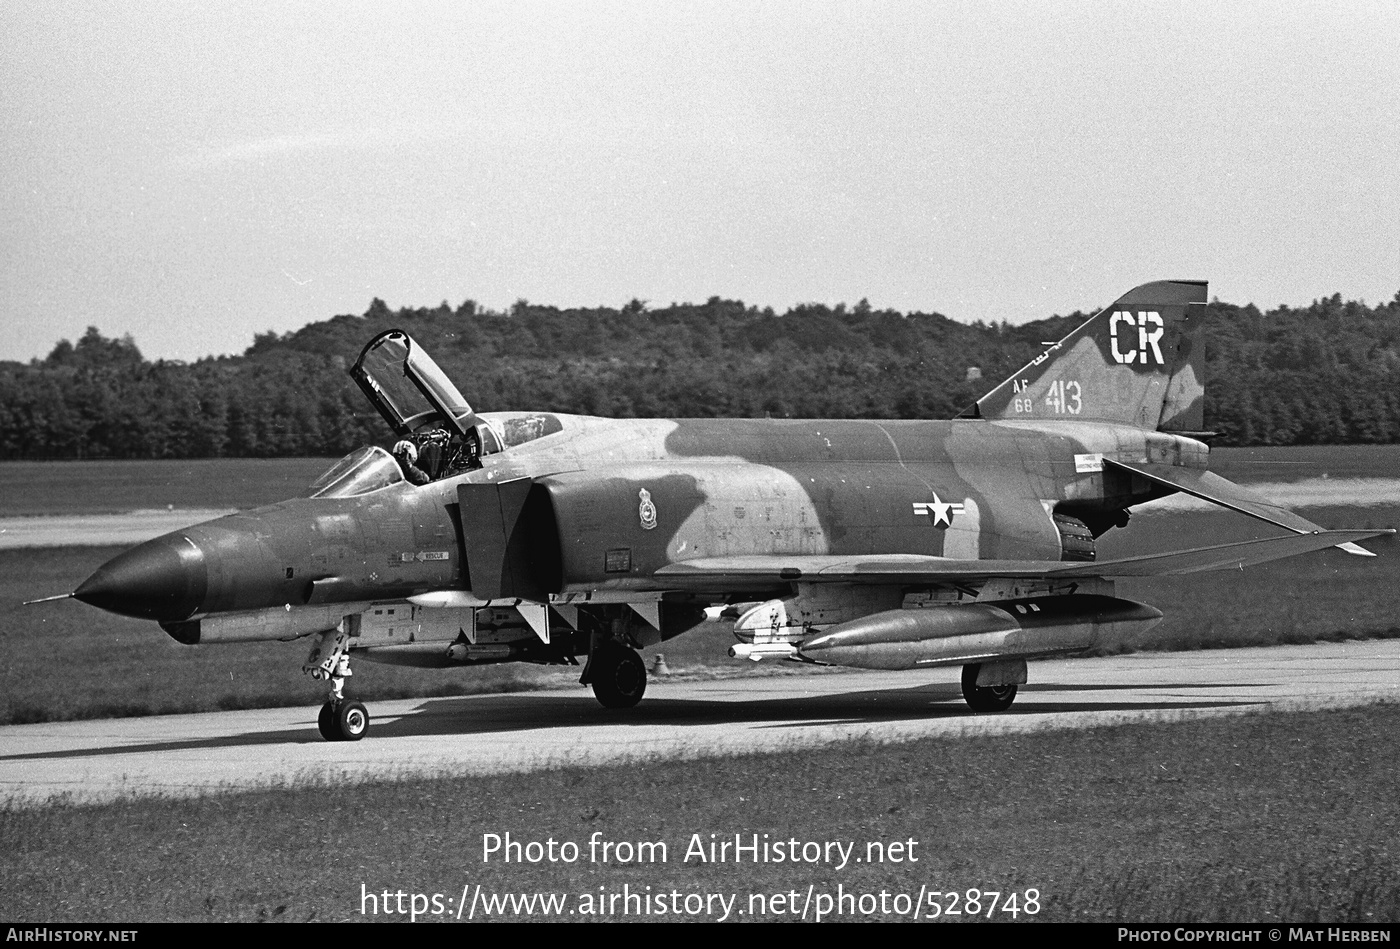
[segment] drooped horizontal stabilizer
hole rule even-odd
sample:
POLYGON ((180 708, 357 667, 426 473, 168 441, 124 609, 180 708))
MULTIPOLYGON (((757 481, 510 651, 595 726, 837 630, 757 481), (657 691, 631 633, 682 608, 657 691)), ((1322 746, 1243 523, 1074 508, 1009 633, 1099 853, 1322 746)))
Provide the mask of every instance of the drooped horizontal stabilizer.
MULTIPOLYGON (((1104 458, 1104 466, 1123 469, 1165 487, 1301 534, 1313 534, 1324 530, 1320 526, 1246 488, 1209 471, 1148 463, 1128 463, 1104 458)), ((1338 547, 1348 553, 1363 556, 1375 555, 1354 543, 1338 543, 1338 547)))

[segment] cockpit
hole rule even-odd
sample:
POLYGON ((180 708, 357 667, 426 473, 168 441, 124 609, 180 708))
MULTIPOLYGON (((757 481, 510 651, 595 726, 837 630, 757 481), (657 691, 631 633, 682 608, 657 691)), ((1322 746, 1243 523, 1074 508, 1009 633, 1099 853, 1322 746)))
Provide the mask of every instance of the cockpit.
POLYGON ((366 345, 349 373, 399 438, 390 460, 396 462, 402 478, 419 485, 480 468, 484 457, 563 429, 558 417, 542 413, 492 414, 491 419, 478 416, 444 371, 409 335, 400 330, 391 330, 377 336, 366 345))
POLYGON ((306 496, 316 498, 338 498, 358 496, 405 481, 399 463, 384 449, 376 447, 363 447, 352 452, 337 462, 323 474, 307 489, 306 496))
POLYGON ((393 329, 374 338, 365 347, 349 373, 398 436, 393 455, 407 480, 419 484, 478 468, 485 449, 477 417, 464 397, 431 357, 404 332, 393 329))

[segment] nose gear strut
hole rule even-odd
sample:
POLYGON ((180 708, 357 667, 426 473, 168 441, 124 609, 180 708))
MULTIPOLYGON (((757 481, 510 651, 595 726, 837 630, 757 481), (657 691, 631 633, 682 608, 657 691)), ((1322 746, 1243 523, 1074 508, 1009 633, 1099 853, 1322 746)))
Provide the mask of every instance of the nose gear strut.
POLYGON ((331 694, 318 715, 318 727, 321 734, 327 741, 358 741, 368 732, 369 714, 363 703, 346 699, 343 693, 344 680, 353 674, 350 667, 349 650, 350 635, 344 631, 343 625, 335 629, 325 631, 319 635, 303 667, 303 672, 311 675, 314 680, 329 680, 331 694))

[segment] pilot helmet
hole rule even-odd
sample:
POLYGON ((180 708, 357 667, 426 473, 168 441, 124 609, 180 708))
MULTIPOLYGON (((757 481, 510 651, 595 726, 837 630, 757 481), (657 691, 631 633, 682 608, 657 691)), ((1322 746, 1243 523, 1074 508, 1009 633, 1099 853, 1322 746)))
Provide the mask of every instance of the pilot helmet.
POLYGON ((408 461, 412 463, 416 462, 418 457, 418 450, 412 442, 406 439, 403 439, 396 443, 393 448, 392 453, 396 456, 402 455, 407 457, 408 461))

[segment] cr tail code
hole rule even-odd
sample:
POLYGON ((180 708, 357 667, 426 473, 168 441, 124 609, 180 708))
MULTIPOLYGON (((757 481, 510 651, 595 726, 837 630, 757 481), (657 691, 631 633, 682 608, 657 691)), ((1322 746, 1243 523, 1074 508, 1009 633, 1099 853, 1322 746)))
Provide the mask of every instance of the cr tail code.
POLYGON ((1127 311, 1114 311, 1109 320, 1112 356, 1120 364, 1146 363, 1164 364, 1159 342, 1164 333, 1164 322, 1157 311, 1139 311, 1136 315, 1127 311))

